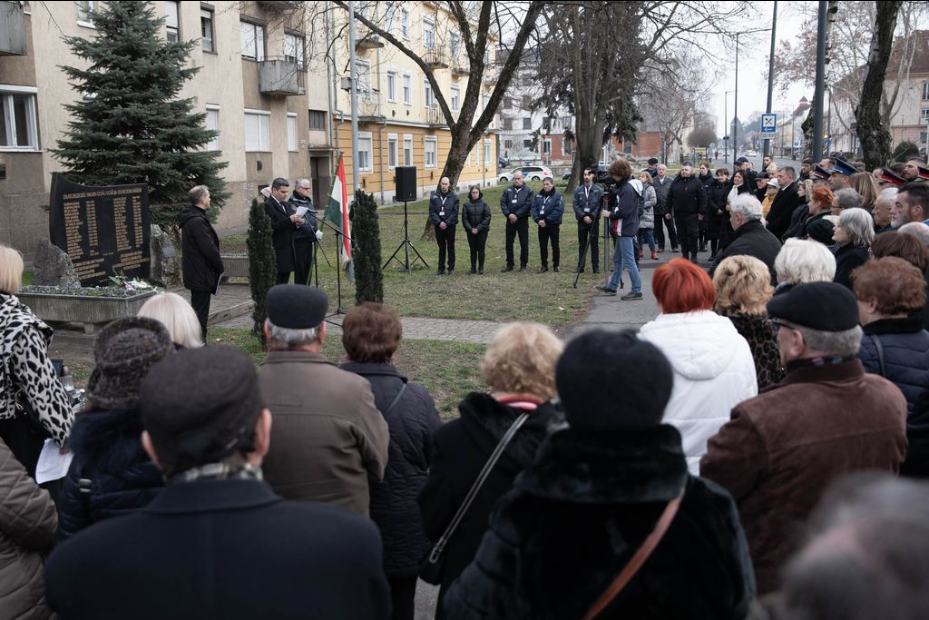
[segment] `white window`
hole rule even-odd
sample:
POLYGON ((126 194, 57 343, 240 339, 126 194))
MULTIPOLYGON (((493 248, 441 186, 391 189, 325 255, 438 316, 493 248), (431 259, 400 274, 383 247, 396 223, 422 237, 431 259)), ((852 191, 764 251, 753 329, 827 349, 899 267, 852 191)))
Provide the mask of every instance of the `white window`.
POLYGON ((490 97, 489 95, 484 95, 482 100, 482 104, 483 104, 482 110, 486 109, 488 105, 490 97))
POLYGON ((413 136, 410 134, 405 134, 404 137, 403 156, 404 162, 404 166, 413 166, 413 136))
POLYGON ((923 86, 923 94, 922 99, 925 100, 929 100, 929 82, 925 82, 923 86))
POLYGON ((398 134, 388 134, 388 169, 393 170, 398 164, 399 155, 398 150, 398 134))
POLYGON ((433 168, 437 167, 437 138, 428 136, 424 138, 424 167, 429 168, 433 168))
POLYGON ((270 112, 259 110, 247 110, 245 113, 245 148, 246 152, 270 152, 270 112))
POLYGON ((305 66, 305 41, 303 37, 287 33, 284 42, 284 52, 285 60, 292 63, 296 63, 298 70, 304 70, 305 66))
POLYGON ((489 140, 485 140, 484 145, 484 157, 485 165, 492 161, 493 157, 492 156, 492 142, 489 140))
POLYGON ((297 115, 294 113, 287 113, 287 137, 288 151, 293 152, 297 152, 297 115))
POLYGON ((260 61, 264 61, 264 27, 258 24, 244 21, 240 22, 241 34, 242 57, 251 60, 260 61))
POLYGON ((395 34, 395 28, 396 12, 397 6, 392 2, 388 2, 385 11, 385 18, 384 20, 386 33, 395 34))
POLYGON ((410 23, 410 11, 405 8, 401 8, 401 33, 403 37, 408 40, 410 39, 410 32, 411 28, 410 23))
POLYGON ((216 131, 217 135, 207 143, 206 149, 209 151, 218 151, 219 149, 218 137, 219 125, 219 112, 220 108, 217 106, 208 105, 206 111, 206 116, 205 121, 207 130, 216 131))
POLYGON ((921 111, 921 118, 923 122, 924 122, 929 119, 929 108, 922 108, 921 111))
POLYGON ((551 139, 545 139, 543 142, 543 153, 547 155, 551 155, 552 149, 552 143, 551 139))
POLYGON ((367 97, 371 96, 371 69, 370 62, 362 60, 357 60, 356 64, 358 91, 362 96, 367 97))
POLYGON ((165 7, 165 15, 166 35, 167 41, 173 43, 178 42, 180 38, 179 31, 179 27, 178 2, 174 1, 167 1, 164 3, 165 7))
POLYGON ((39 146, 36 115, 36 89, 29 87, 21 87, 10 89, 0 86, 0 149, 7 150, 38 150, 39 146))
POLYGON ((406 105, 412 105, 412 89, 411 85, 412 77, 410 73, 405 73, 402 77, 403 81, 402 90, 403 88, 403 103, 406 105))
POLYGON ((450 95, 451 103, 451 107, 452 111, 456 111, 460 110, 460 87, 452 85, 450 90, 451 96, 450 95))
POLYGON ((358 139, 357 168, 359 172, 370 172, 373 170, 372 155, 372 136, 371 132, 359 132, 358 139))
POLYGON ((207 52, 215 52, 214 31, 214 11, 210 9, 201 8, 201 41, 202 49, 207 52))
POLYGON ((456 32, 452 32, 450 35, 450 49, 451 59, 455 61, 458 57, 460 52, 460 35, 456 32))
POLYGON ((483 61, 485 66, 489 66, 490 64, 490 52, 489 48, 485 48, 484 56, 483 61))
POLYGON ((435 99, 431 84, 429 83, 428 79, 424 78, 424 105, 429 108, 435 107, 435 99))
POLYGON ((423 26, 423 44, 426 49, 430 50, 435 49, 435 23, 430 19, 424 18, 422 22, 423 26))
POLYGON ((396 102, 397 98, 397 71, 387 71, 387 98, 388 102, 396 102))
POLYGON ((476 161, 476 166, 480 167, 481 165, 481 154, 480 150, 479 143, 477 144, 473 150, 474 150, 476 161))
POLYGON ((92 1, 78 1, 76 3, 78 11, 77 21, 79 25, 87 27, 95 27, 93 21, 94 14, 97 2, 92 1))
POLYGON ((471 167, 472 165, 472 155, 470 151, 469 150, 467 157, 466 163, 466 167, 471 167))

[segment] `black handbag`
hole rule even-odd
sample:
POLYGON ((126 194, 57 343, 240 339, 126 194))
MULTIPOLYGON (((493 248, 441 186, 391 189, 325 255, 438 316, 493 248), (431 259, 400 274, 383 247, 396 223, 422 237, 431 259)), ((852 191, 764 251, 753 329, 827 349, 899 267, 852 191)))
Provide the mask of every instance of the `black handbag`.
POLYGON ((419 578, 432 585, 441 585, 443 576, 445 559, 444 550, 449 540, 458 526, 488 477, 492 469, 513 437, 529 416, 529 412, 524 412, 513 422, 488 459, 471 488, 446 529, 432 549, 420 569, 419 578))

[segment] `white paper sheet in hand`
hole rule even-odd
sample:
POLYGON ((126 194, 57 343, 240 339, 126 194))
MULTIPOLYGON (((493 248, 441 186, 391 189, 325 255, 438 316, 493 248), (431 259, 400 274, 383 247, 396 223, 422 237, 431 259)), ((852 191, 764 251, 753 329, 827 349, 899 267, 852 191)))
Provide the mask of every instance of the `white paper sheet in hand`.
POLYGON ((46 482, 63 478, 67 473, 73 458, 73 453, 69 451, 66 455, 60 454, 58 445, 51 439, 47 439, 44 444, 38 460, 36 471, 36 482, 39 484, 46 482))
POLYGON ((309 208, 305 207, 301 206, 302 207, 297 207, 296 211, 296 215, 299 217, 303 218, 306 213, 307 213, 308 209, 309 208))

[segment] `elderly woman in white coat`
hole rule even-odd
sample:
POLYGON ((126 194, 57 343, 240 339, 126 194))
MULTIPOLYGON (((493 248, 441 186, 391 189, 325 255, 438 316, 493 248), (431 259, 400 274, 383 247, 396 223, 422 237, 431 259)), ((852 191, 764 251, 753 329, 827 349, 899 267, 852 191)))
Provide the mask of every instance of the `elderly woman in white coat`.
MULTIPOLYGON (((671 399, 666 409, 664 422, 674 425, 682 435, 684 451, 691 474, 698 475, 700 457, 706 452, 707 442, 730 417, 730 412, 735 405, 758 394, 754 360, 748 343, 738 332, 730 320, 713 312, 715 291, 712 281, 704 270, 685 259, 674 259, 655 270, 652 285, 661 315, 641 328, 640 338, 657 346, 670 361, 674 372, 674 384, 671 399)), ((629 369, 647 378, 648 368, 629 369)))

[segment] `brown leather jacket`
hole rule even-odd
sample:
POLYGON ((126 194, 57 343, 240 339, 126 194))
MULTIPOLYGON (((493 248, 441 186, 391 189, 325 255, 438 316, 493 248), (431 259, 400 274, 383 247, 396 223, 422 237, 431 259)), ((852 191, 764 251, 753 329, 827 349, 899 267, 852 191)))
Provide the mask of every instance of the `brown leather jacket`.
POLYGON ((805 365, 789 370, 785 379, 757 396, 733 408, 731 418, 709 442, 708 449, 701 462, 701 476, 725 486, 736 501, 748 540, 755 570, 759 595, 778 589, 780 569, 797 545, 805 522, 829 484, 843 473, 867 469, 897 472, 906 452, 906 401, 898 388, 882 377, 864 373, 861 363, 856 359, 837 364, 805 365))
POLYGON ((379 482, 383 477, 388 457, 389 433, 387 423, 376 407, 369 382, 364 378, 336 367, 318 353, 295 351, 271 351, 258 370, 261 387, 266 405, 272 414, 270 448, 262 467, 265 479, 278 494, 289 500, 325 502, 342 506, 369 517, 369 477, 379 482))
POLYGON ((50 550, 55 538, 58 520, 54 504, 47 491, 40 489, 1 439, 0 442, 0 617, 21 620, 45 619, 52 616, 44 601, 44 563, 43 552, 50 550))

